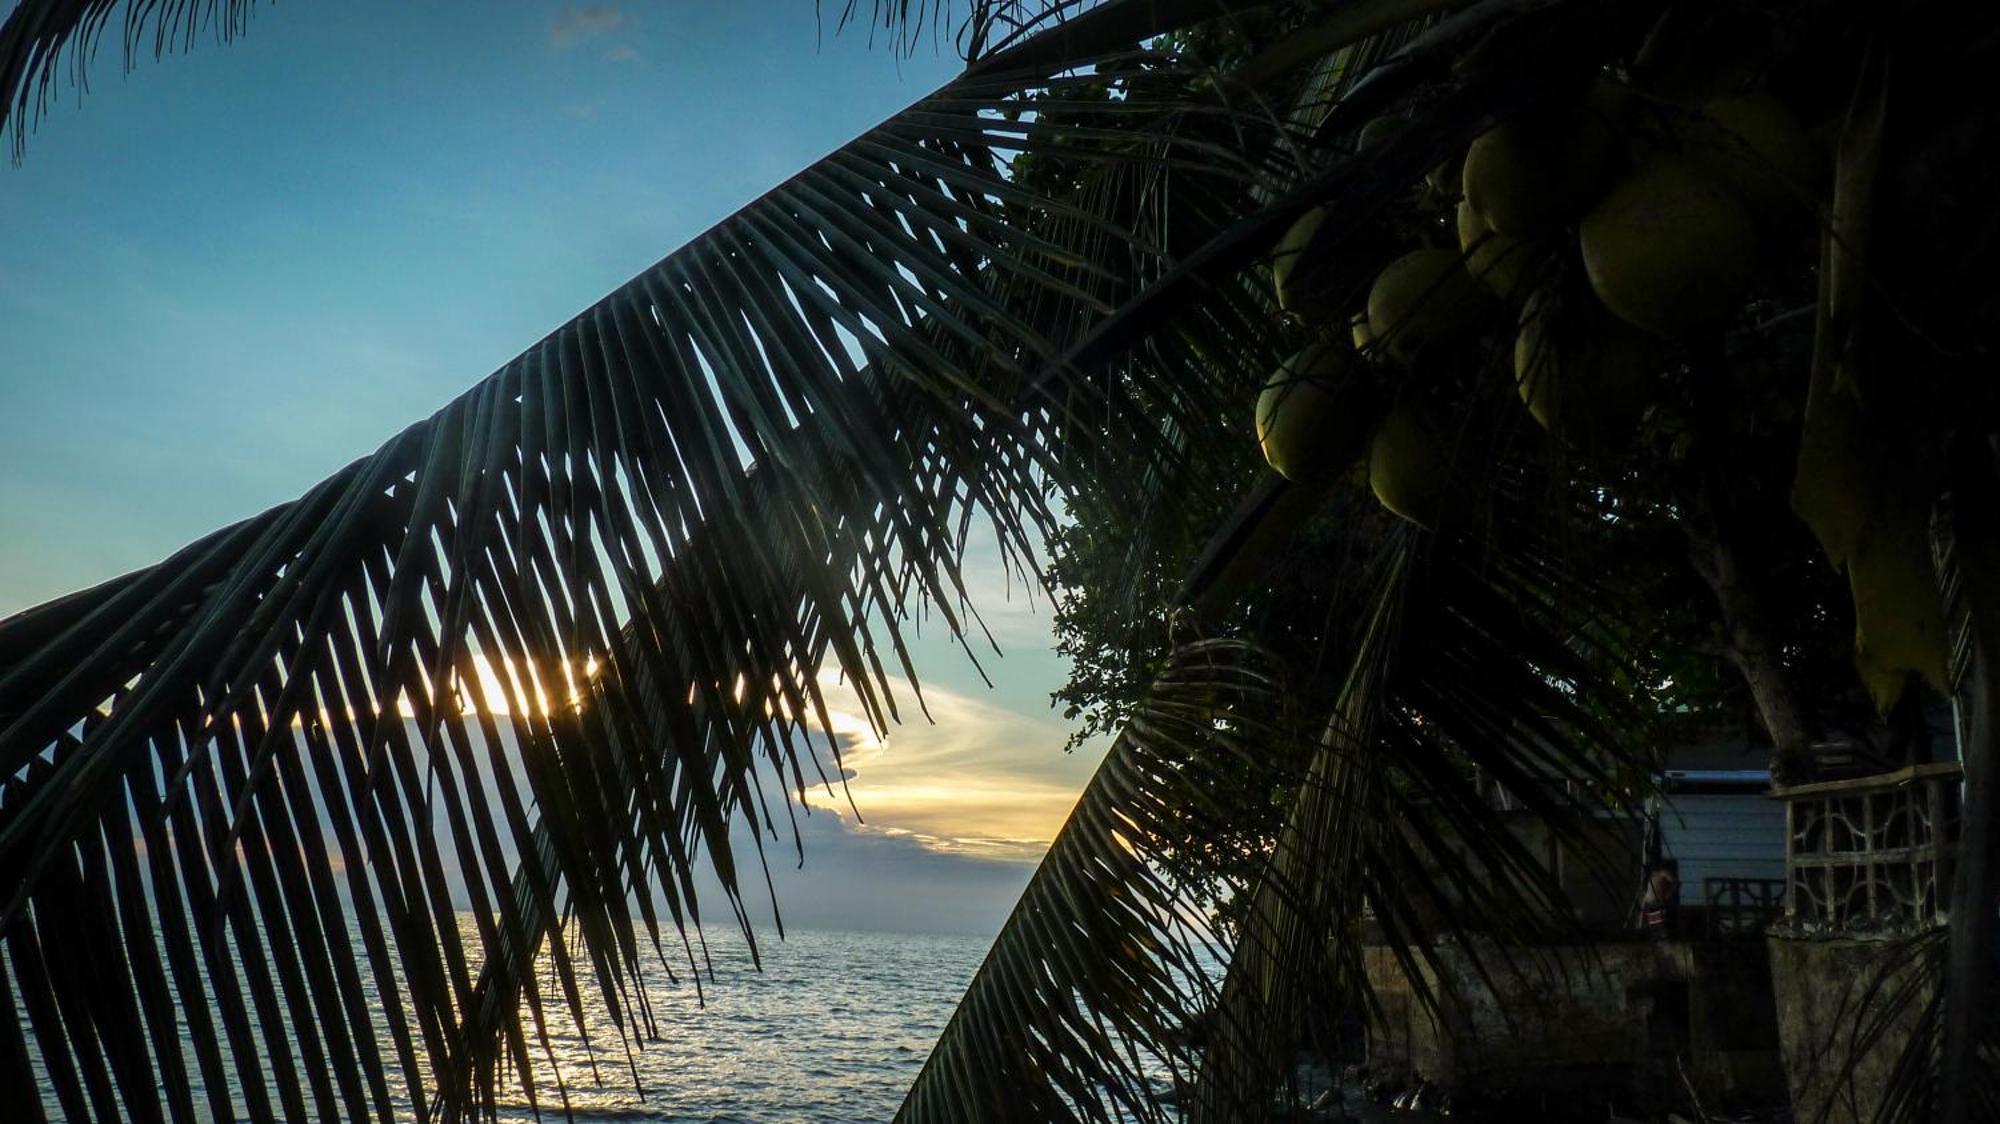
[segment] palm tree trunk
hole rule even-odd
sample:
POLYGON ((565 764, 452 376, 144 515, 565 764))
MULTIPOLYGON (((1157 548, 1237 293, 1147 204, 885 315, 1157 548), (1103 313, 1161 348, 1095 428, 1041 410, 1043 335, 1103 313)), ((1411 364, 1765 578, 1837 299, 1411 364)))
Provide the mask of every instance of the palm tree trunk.
POLYGON ((1966 776, 1957 867, 1952 894, 1951 931, 1945 981, 1945 1020, 1943 1042, 1943 1120, 1948 1124, 1969 1124, 1974 1118, 1973 1082, 1978 1063, 1977 1048, 1987 1014, 1983 998, 1991 985, 1996 901, 2000 888, 1996 883, 1993 812, 2000 793, 2000 759, 1995 758, 1997 707, 2000 701, 2000 632, 1988 624, 1977 638, 1966 694, 1970 712, 1965 753, 1966 776))
POLYGON ((2000 653, 2000 526, 1996 526, 1994 505, 2000 494, 1988 465, 1974 475, 1979 486, 1960 490, 1954 505, 1954 547, 1971 639, 1971 657, 1962 692, 1969 719, 1962 754, 1965 782, 1950 920, 1950 941, 1944 986, 1945 1013, 1942 1074, 1943 1120, 1948 1124, 1967 1124, 1975 1118, 1979 1044, 1988 1014, 1986 1003, 1993 979, 1996 902, 2000 902, 2000 832, 1995 832, 1994 813, 2000 800, 2000 653))

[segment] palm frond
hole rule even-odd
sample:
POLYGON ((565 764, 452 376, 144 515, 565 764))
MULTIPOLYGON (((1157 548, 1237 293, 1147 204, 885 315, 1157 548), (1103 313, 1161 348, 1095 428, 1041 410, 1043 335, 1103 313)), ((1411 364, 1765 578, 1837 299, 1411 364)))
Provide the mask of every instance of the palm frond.
MULTIPOLYGON (((949 32, 955 39, 958 50, 967 61, 975 61, 1039 30, 1047 24, 1058 22, 1103 0, 972 0, 961 16, 952 0, 872 0, 866 20, 872 31, 881 30, 897 51, 914 51, 927 34, 936 39, 949 32)), ((861 0, 845 0, 835 24, 839 31, 853 23, 860 22, 861 0)), ((824 0, 816 2, 824 18, 824 0)))
MULTIPOLYGON (((1640 799, 1625 767, 1645 751, 1615 720, 1628 709, 1610 676, 1628 657, 1586 639, 1585 616, 1615 613, 1581 555, 1516 510, 1504 538, 1388 534, 1364 506, 1334 501, 1325 543, 1269 549, 1266 566, 1339 570, 1333 603, 1273 611, 1270 640, 1303 614, 1321 622, 1318 648, 1258 676, 1282 693, 1251 698, 1240 713, 1208 694, 1213 723, 1185 725, 1163 740, 1156 710, 1187 698, 1190 658, 1181 652, 1118 740, 1001 936, 904 1105, 905 1120, 1006 1119, 1015 1105, 1035 1119, 1269 1119, 1310 1019, 1372 1003, 1362 959, 1363 918, 1421 980, 1417 965, 1437 937, 1492 937, 1503 951, 1570 932, 1572 914, 1562 886, 1489 801, 1489 785, 1503 785, 1581 856, 1594 852, 1589 819, 1607 804, 1640 799), (1242 822, 1270 787, 1203 783, 1202 765, 1233 752, 1288 771, 1283 783, 1296 787, 1281 833, 1249 884, 1249 910, 1232 935, 1219 932, 1193 895, 1168 877, 1176 817, 1189 807, 1214 808, 1217 821, 1242 822)), ((1538 970, 1531 954, 1516 951, 1485 964, 1473 953, 1479 971, 1538 970)), ((1257 632, 1235 642, 1273 663, 1257 632)), ((1600 877, 1627 879, 1606 854, 1600 877)), ((1267 569, 1263 589, 1285 584, 1267 569)))
MULTIPOLYGON (((643 1033, 648 1003, 636 964, 676 943, 691 969, 702 912, 689 873, 700 855, 723 877, 727 908, 747 930, 740 888, 835 745, 820 682, 834 672, 855 686, 871 723, 897 719, 890 679, 915 673, 903 640, 907 620, 927 607, 955 634, 977 634, 958 569, 973 522, 989 523, 1015 567, 1031 569, 1057 494, 1106 456, 1197 463, 1186 434, 1263 358, 1170 381, 1154 368, 1099 362, 1087 373, 1062 356, 1138 284, 1171 268, 1138 194, 1109 218, 1021 184, 1008 165, 1026 151, 1134 171, 1100 180, 1110 192, 1171 175, 1180 192, 1238 198, 1281 173, 1282 120, 1223 101, 1171 56, 1140 48, 1144 19, 1064 40, 1074 52, 1001 55, 783 184, 598 302, 452 403, 294 501, 216 533, 150 568, 0 624, 0 897, 11 1003, 0 1005, 0 1044, 20 1043, 73 1118, 190 1117, 240 1101, 252 1117, 455 1115, 496 1104, 503 1065, 533 1094, 535 1042, 551 1004, 579 1017, 586 989, 606 1003, 622 1049, 643 1033), (554 971, 549 995, 528 968, 545 947, 554 971), (1018 114, 1089 95, 1090 112, 1018 114), (730 825, 752 827, 757 856, 732 848, 730 825), (61 957, 92 949, 89 988, 61 957), (389 1069, 425 1095, 399 1108, 389 1069), (193 1046, 183 1051, 175 1012, 188 1012, 193 1046), (760 760, 790 791, 760 788, 760 760), (1218 159, 1215 131, 1233 138, 1233 158, 1218 159), (387 1028, 368 1017, 378 992, 387 1028)), ((1223 299, 1202 320, 1245 335, 1259 308, 1223 299)), ((31 1120, 44 1111, 32 1084, 8 1085, 8 1111, 31 1120)))
POLYGON ((1549 605, 1541 576, 1474 561, 1462 545, 1410 543, 1383 576, 1344 687, 1234 947, 1197 1093, 1199 1119, 1260 1119, 1283 1081, 1314 1004, 1350 1004, 1358 1011, 1374 1002, 1362 955, 1364 921, 1400 961, 1426 1005, 1445 1007, 1455 995, 1425 992, 1419 968, 1440 938, 1451 938, 1480 972, 1536 971, 1534 945, 1571 932, 1571 903, 1545 863, 1492 807, 1487 788, 1494 783, 1515 796, 1575 852, 1607 864, 1596 875, 1623 883, 1615 855, 1598 855, 1588 827, 1593 809, 1637 799, 1619 767, 1644 751, 1579 703, 1617 698, 1605 674, 1622 660, 1618 653, 1579 651, 1573 618, 1549 605), (1483 962, 1476 936, 1497 941, 1496 963, 1483 962))
MULTIPOLYGON (((107 28, 118 25, 122 65, 128 72, 147 51, 155 59, 190 49, 204 36, 226 44, 248 32, 256 0, 18 0, 0 27, 0 132, 10 132, 13 158, 22 158, 27 138, 65 84, 81 95, 88 90, 89 72, 107 28)), ((1186 0, 1150 5, 1143 14, 1132 3, 1101 0, 973 0, 961 16, 952 0, 872 0, 868 23, 885 33, 896 52, 909 53, 930 36, 952 35, 967 62, 982 63, 1006 56, 1022 62, 1018 48, 1048 29, 1064 31, 1064 42, 1045 39, 1040 48, 1051 57, 1089 54, 1108 30, 1123 42, 1135 43, 1165 30, 1259 5, 1218 0, 1186 0), (1088 17, 1080 29, 1067 26, 1078 16, 1088 17)), ((861 0, 845 0, 833 22, 836 33, 858 20, 861 0)), ((825 0, 814 0, 814 11, 825 22, 825 0)))
POLYGON ((1160 1119, 1167 1094, 1194 1075, 1191 1031, 1212 1001, 1210 976, 1221 952, 1206 919, 1184 908, 1181 892, 1158 868, 1163 853, 1193 835, 1229 824, 1241 816, 1220 779, 1235 759, 1273 770, 1284 757, 1274 744, 1290 736, 1281 707, 1288 694, 1279 665, 1255 647, 1225 640, 1184 645, 1153 687, 1146 705, 1115 741, 1005 925, 907 1098, 898 1120, 1160 1119))
POLYGON ((247 32, 255 0, 19 0, 0 27, 0 132, 11 131, 12 156, 19 161, 24 151, 27 135, 45 112, 58 87, 66 82, 81 95, 88 85, 88 69, 106 29, 113 23, 116 10, 124 4, 119 36, 124 67, 129 70, 145 50, 157 59, 169 53, 189 49, 204 35, 226 43, 247 32))

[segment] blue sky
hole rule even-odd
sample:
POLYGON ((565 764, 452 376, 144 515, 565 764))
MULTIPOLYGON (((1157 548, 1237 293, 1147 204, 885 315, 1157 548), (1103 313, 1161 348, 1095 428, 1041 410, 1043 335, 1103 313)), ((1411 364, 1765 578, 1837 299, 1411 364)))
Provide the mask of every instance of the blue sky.
MULTIPOLYGON (((577 311, 793 171, 946 80, 959 66, 947 45, 899 58, 857 30, 836 37, 807 0, 719 4, 674 0, 597 4, 297 0, 257 7, 247 39, 120 71, 115 31, 100 52, 88 97, 62 96, 29 141, 25 162, 0 171, 0 616, 156 560, 211 529, 288 499, 447 401, 577 311)), ((993 872, 993 900, 943 928, 991 925, 1098 756, 1066 756, 1046 696, 1063 674, 1048 645, 1046 616, 998 599, 1001 575, 987 567, 985 605, 1009 654, 989 692, 936 634, 918 646, 938 721, 855 749, 855 797, 871 827, 815 827, 828 870, 916 883, 896 862, 855 859, 888 848, 946 879, 965 862, 993 872)))

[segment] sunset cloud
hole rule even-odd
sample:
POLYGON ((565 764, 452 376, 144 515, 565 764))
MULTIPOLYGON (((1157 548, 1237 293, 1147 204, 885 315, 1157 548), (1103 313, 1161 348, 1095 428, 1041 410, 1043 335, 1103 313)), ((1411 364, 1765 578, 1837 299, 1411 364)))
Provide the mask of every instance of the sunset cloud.
MULTIPOLYGON (((853 689, 829 675, 822 682, 843 747, 841 764, 850 775, 846 788, 864 821, 855 830, 902 834, 934 851, 989 859, 1028 860, 1039 858, 1063 822, 1100 754, 1062 752, 1067 727, 1054 719, 1025 714, 971 694, 928 685, 923 696, 933 721, 925 722, 906 687, 899 691, 907 719, 878 740, 867 733, 853 689)), ((807 801, 817 807, 847 810, 846 794, 821 788, 807 792, 807 801)))

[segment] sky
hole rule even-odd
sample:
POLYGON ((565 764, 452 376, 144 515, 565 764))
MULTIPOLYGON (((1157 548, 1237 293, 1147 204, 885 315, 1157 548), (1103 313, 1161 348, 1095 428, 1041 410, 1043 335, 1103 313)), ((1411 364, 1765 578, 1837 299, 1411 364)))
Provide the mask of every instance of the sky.
MULTIPOLYGON (((100 51, 85 98, 64 90, 15 165, 0 164, 0 590, 0 617, 152 562, 208 531, 283 502, 434 410, 590 303, 783 178, 948 79, 960 65, 945 42, 900 58, 861 29, 834 35, 835 0, 822 21, 811 0, 642 0, 605 4, 299 0, 256 7, 247 37, 226 47, 205 36, 191 52, 122 73, 115 31, 100 51)), ((992 932, 1102 752, 1062 753, 1065 728, 1047 705, 1064 667, 1051 650, 1045 606, 1028 603, 982 551, 972 576, 1005 661, 986 660, 991 689, 935 629, 916 648, 933 723, 907 722, 882 743, 849 729, 852 796, 867 824, 828 798, 810 819, 806 872, 778 878, 787 923, 992 932)))

